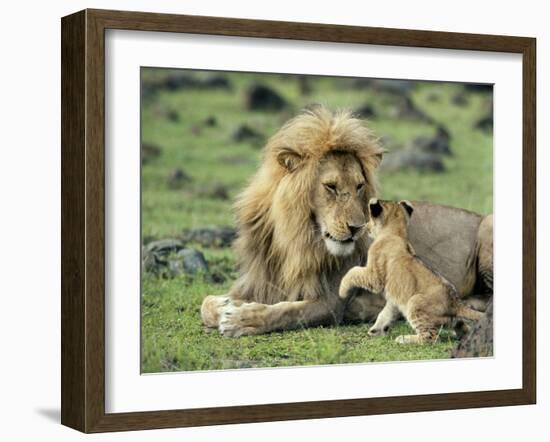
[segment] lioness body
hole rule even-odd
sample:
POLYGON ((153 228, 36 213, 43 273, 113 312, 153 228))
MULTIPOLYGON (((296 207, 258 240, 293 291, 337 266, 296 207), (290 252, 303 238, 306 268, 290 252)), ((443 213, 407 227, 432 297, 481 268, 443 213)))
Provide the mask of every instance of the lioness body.
MULTIPOLYGON (((238 200, 236 206, 238 237, 234 250, 239 261, 240 276, 227 295, 205 297, 201 309, 203 323, 209 327, 216 327, 226 336, 240 336, 321 324, 336 324, 343 320, 372 321, 386 303, 381 296, 356 297, 346 308, 338 296, 339 283, 349 269, 365 263, 370 242, 362 226, 366 221, 368 199, 376 194, 376 173, 383 151, 362 121, 345 112, 333 113, 321 107, 305 112, 287 123, 268 141, 259 170, 238 200)), ((465 283, 464 295, 471 293, 477 274, 476 244, 481 217, 470 212, 426 203, 419 206, 419 219, 410 223, 412 228, 425 226, 423 211, 437 224, 430 232, 420 231, 411 235, 411 242, 420 249, 425 245, 425 256, 441 266, 443 274, 452 273, 449 277, 455 284, 465 283)))
POLYGON ((417 334, 397 337, 397 341, 403 343, 432 343, 436 338, 440 327, 450 323, 456 316, 471 319, 480 319, 482 314, 469 308, 458 299, 456 290, 452 284, 417 257, 408 239, 407 228, 410 216, 413 212, 413 206, 407 202, 396 203, 372 199, 369 205, 370 218, 367 228, 374 241, 369 249, 367 267, 354 267, 344 276, 340 288, 340 298, 346 299, 352 288, 360 287, 375 294, 384 294, 386 304, 368 334, 374 335, 385 334, 396 318, 401 314, 406 318, 417 334))

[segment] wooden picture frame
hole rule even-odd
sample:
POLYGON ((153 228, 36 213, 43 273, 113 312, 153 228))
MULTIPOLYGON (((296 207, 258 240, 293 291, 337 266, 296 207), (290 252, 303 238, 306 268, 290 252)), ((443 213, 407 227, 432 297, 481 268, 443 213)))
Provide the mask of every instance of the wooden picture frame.
POLYGON ((536 163, 535 139, 536 129, 536 75, 535 70, 536 42, 534 38, 316 24, 100 10, 85 10, 62 18, 62 369, 62 424, 86 432, 97 432, 333 417, 531 404, 536 401, 536 163), (523 71, 523 233, 523 383, 520 389, 291 403, 109 414, 105 410, 105 125, 105 29, 152 31, 315 41, 516 53, 522 55, 523 71))

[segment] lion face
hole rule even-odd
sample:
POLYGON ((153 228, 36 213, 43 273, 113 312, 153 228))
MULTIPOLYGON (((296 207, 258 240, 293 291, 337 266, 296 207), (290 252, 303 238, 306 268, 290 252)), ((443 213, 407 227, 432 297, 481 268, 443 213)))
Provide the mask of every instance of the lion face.
POLYGON ((353 154, 342 152, 332 152, 321 160, 319 164, 318 177, 313 196, 314 218, 319 229, 320 234, 329 253, 336 256, 348 256, 355 250, 355 242, 364 232, 366 220, 365 216, 366 206, 369 196, 365 194, 367 187, 366 179, 359 162, 353 154))

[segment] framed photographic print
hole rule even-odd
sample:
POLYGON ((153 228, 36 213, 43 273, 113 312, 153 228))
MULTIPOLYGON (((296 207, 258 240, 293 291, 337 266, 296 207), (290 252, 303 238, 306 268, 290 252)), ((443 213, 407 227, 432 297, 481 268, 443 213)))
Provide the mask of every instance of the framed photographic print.
POLYGON ((85 432, 113 431, 527 404, 536 401, 535 280, 536 257, 535 42, 533 38, 96 10, 87 10, 62 18, 62 423, 85 432))

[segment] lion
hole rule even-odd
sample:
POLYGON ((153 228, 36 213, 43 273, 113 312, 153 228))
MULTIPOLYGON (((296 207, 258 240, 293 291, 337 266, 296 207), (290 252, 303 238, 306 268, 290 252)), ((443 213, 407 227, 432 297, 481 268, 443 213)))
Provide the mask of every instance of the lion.
MULTIPOLYGON (((383 148, 363 120, 356 118, 347 110, 332 112, 321 105, 305 110, 285 124, 266 144, 258 171, 238 199, 235 206, 238 235, 234 245, 240 276, 226 295, 206 296, 201 307, 202 322, 208 327, 217 328, 223 336, 236 337, 320 325, 331 325, 346 321, 372 321, 385 304, 383 297, 371 296, 355 297, 345 308, 338 295, 338 287, 343 276, 351 267, 365 264, 370 240, 364 232, 368 214, 367 206, 369 199, 378 193, 377 171, 384 153, 383 148)), ((411 221, 411 227, 419 226, 420 231, 411 234, 411 242, 423 250, 426 257, 438 263, 438 269, 456 284, 462 284, 465 294, 471 294, 477 280, 477 233, 482 217, 474 213, 448 207, 418 203, 420 222, 411 221)))
POLYGON ((415 253, 408 239, 407 227, 415 207, 408 201, 393 202, 371 198, 368 207, 370 218, 367 224, 367 233, 374 240, 369 248, 367 265, 363 267, 357 266, 348 271, 342 280, 339 291, 340 298, 346 300, 352 289, 360 287, 374 294, 382 294, 387 302, 367 334, 373 336, 386 334, 396 319, 402 314, 417 334, 397 336, 396 342, 404 344, 409 343, 431 344, 436 341, 441 326, 455 324, 456 319, 480 320, 483 314, 467 306, 458 299, 456 288, 448 280, 425 264, 415 253))

